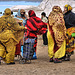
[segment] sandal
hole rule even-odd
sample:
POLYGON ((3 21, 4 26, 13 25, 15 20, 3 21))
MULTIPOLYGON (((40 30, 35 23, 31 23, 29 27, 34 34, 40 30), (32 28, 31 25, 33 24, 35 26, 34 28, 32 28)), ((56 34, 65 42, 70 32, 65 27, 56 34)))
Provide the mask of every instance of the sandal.
POLYGON ((55 58, 54 63, 62 63, 62 61, 57 59, 58 58, 55 58))

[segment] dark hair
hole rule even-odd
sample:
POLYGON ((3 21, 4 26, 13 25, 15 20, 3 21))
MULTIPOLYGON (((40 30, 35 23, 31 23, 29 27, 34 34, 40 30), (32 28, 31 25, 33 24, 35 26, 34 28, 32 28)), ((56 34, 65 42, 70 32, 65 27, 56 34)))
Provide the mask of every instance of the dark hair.
POLYGON ((13 14, 13 11, 11 11, 11 14, 13 14))
POLYGON ((46 13, 44 12, 42 12, 41 15, 46 16, 46 13))

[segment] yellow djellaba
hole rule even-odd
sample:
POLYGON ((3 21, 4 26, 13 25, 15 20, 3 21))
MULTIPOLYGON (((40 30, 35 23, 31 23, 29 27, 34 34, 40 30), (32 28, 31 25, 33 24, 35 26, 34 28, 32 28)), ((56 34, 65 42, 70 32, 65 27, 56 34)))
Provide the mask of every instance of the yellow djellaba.
POLYGON ((21 39, 23 38, 24 34, 25 27, 24 26, 20 26, 15 20, 12 16, 11 18, 11 11, 8 7, 6 10, 5 8, 5 15, 3 15, 0 19, 0 57, 4 58, 5 56, 5 61, 6 63, 10 63, 14 62, 14 58, 15 54, 16 44, 18 44, 21 39), (7 52, 7 53, 6 54, 6 52, 7 52))

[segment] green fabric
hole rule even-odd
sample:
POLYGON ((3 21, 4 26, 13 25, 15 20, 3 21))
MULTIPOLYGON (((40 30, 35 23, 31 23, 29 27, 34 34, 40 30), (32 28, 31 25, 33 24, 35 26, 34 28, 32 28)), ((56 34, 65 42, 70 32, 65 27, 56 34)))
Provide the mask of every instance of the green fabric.
POLYGON ((75 37, 75 33, 72 33, 72 37, 75 37))

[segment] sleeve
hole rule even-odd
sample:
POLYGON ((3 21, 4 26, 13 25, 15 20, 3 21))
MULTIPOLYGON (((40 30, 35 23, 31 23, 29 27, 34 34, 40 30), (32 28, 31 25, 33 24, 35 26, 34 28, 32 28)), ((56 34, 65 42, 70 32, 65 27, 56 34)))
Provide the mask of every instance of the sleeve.
POLYGON ((47 18, 43 18, 42 21, 46 23, 48 22, 47 18))
POLYGON ((16 30, 24 30, 26 28, 24 26, 20 26, 15 20, 14 18, 12 21, 13 25, 13 29, 16 30))
POLYGON ((45 18, 43 18, 42 21, 45 22, 46 22, 45 18))

